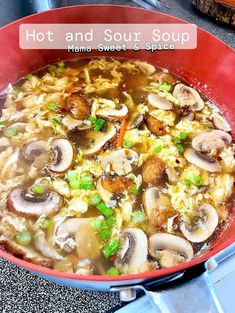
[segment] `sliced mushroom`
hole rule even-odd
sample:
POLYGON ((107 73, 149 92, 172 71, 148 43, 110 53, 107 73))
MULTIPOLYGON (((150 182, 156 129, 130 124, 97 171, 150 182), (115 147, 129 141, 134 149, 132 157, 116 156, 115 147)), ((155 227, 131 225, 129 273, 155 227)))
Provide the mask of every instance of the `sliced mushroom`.
POLYGON ((132 114, 129 120, 127 125, 127 129, 129 129, 129 130, 137 128, 143 123, 144 119, 144 115, 140 113, 135 113, 137 114, 132 114))
POLYGON ((145 234, 141 229, 135 228, 130 228, 124 230, 121 234, 121 247, 117 254, 117 258, 115 261, 115 266, 122 272, 126 274, 137 273, 145 262, 147 261, 148 247, 148 243, 147 238, 145 234))
POLYGON ((198 217, 193 225, 189 225, 185 222, 182 222, 180 228, 183 234, 189 241, 197 243, 202 242, 208 239, 214 232, 218 224, 218 220, 219 220, 218 214, 216 210, 212 205, 208 204, 202 204, 198 209, 198 217))
POLYGON ((74 240, 76 244, 72 247, 75 248, 78 255, 81 259, 87 259, 94 260, 100 257, 100 251, 99 242, 96 236, 95 229, 91 226, 92 218, 70 218, 61 224, 58 228, 56 232, 57 238, 62 240, 61 243, 63 243, 63 249, 71 252, 71 245, 69 248, 69 240, 70 238, 74 240))
POLYGON ((180 106, 185 107, 191 107, 189 108, 193 111, 200 111, 204 108, 205 104, 200 95, 196 90, 190 87, 185 85, 185 84, 180 83, 176 85, 173 92, 173 96, 179 100, 180 102, 180 106))
POLYGON ((224 131, 220 130, 210 130, 212 131, 208 131, 202 132, 195 136, 192 141, 192 147, 196 150, 202 152, 209 153, 215 150, 217 150, 223 148, 227 146, 232 143, 232 139, 231 135, 224 131))
POLYGON ((232 130, 229 124, 224 117, 218 114, 219 115, 214 115, 212 119, 214 126, 218 129, 222 130, 226 132, 230 132, 232 130))
POLYGON ((18 215, 33 217, 37 217, 43 214, 47 215, 51 215, 57 213, 61 205, 62 201, 60 195, 55 192, 51 191, 39 196, 35 194, 29 194, 25 189, 21 188, 17 188, 12 190, 7 199, 7 206, 9 210, 14 211, 18 215))
POLYGON ((152 187, 147 189, 146 189, 144 193, 143 194, 143 202, 146 213, 148 217, 149 218, 153 209, 156 208, 157 204, 157 200, 158 200, 160 196, 160 192, 158 188, 156 187, 152 187))
POLYGON ((117 174, 120 175, 126 175, 132 171, 132 166, 138 163, 138 155, 134 150, 128 149, 121 149, 112 152, 101 160, 101 165, 104 170, 109 173, 113 171, 117 174))
POLYGON ((150 93, 148 96, 148 100, 149 104, 156 108, 166 110, 172 110, 173 108, 173 103, 167 99, 159 95, 154 93, 150 93))
POLYGON ((171 234, 163 233, 156 233, 149 238, 149 252, 152 257, 158 260, 161 266, 166 267, 176 266, 181 263, 188 261, 192 259, 194 254, 193 249, 190 243, 186 240, 180 237, 171 234))
POLYGON ((103 108, 97 110, 96 113, 97 116, 100 117, 114 119, 121 119, 127 116, 128 112, 128 107, 125 105, 123 104, 119 107, 121 108, 115 108, 107 106, 103 108))
POLYGON ((79 130, 82 130, 89 129, 93 126, 91 124, 85 123, 85 121, 72 118, 71 115, 67 114, 62 120, 63 125, 69 129, 67 130, 72 130, 76 128, 79 130))
POLYGON ((169 182, 174 184, 177 183, 178 179, 178 175, 177 171, 173 168, 171 167, 167 167, 166 170, 166 172, 169 182))
POLYGON ((147 184, 157 185, 162 184, 163 178, 165 174, 165 166, 163 161, 157 157, 155 156, 153 156, 149 158, 143 163, 142 172, 143 182, 147 184))
POLYGON ((42 256, 31 248, 29 247, 22 246, 11 240, 4 237, 5 236, 0 236, 0 243, 2 243, 5 249, 15 255, 22 258, 27 261, 29 261, 32 263, 46 267, 51 268, 53 267, 53 260, 47 258, 42 256))
POLYGON ((58 253, 53 247, 49 245, 45 238, 45 233, 40 229, 38 230, 37 230, 34 236, 34 243, 37 250, 42 253, 45 257, 57 260, 62 260, 63 258, 63 256, 58 253))
POLYGON ((111 122, 107 124, 107 129, 103 132, 94 131, 90 131, 86 136, 88 148, 86 148, 82 149, 84 155, 90 155, 95 154, 101 150, 104 145, 116 135, 116 129, 111 122))
POLYGON ((28 161, 32 161, 37 157, 38 157, 42 154, 48 151, 46 142, 42 140, 38 140, 36 141, 30 142, 24 145, 22 152, 23 155, 25 159, 30 160, 28 161))
POLYGON ((54 156, 52 164, 49 165, 49 170, 53 172, 59 173, 63 173, 64 172, 71 166, 73 159, 73 148, 70 142, 66 139, 57 139, 52 142, 52 148, 54 156))
POLYGON ((148 76, 151 76, 155 71, 155 67, 152 65, 146 62, 138 61, 136 61, 134 62, 136 66, 140 69, 142 73, 148 76))
POLYGON ((167 223, 168 219, 175 217, 177 217, 177 212, 173 209, 171 207, 171 203, 169 199, 166 195, 162 194, 157 187, 153 187, 146 189, 144 193, 143 194, 143 202, 145 210, 151 224, 160 229, 163 229, 167 227, 167 223))
POLYGON ((187 161, 209 172, 220 172, 221 168, 218 161, 214 158, 212 157, 195 150, 191 148, 189 148, 185 150, 184 155, 187 161))
POLYGON ((112 192, 104 188, 102 184, 102 179, 100 178, 97 183, 96 187, 102 199, 108 207, 115 207, 117 204, 117 200, 113 199, 114 196, 112 192))

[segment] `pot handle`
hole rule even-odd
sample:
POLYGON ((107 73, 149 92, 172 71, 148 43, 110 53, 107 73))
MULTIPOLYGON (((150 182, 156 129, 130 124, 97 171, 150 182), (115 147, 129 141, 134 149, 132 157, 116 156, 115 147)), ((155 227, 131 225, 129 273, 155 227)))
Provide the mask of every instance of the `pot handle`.
POLYGON ((159 313, 221 313, 225 313, 219 301, 215 290, 210 279, 208 271, 204 271, 203 273, 196 277, 188 281, 168 289, 155 291, 157 292, 145 290, 146 294, 149 295, 154 305, 156 305, 159 313))

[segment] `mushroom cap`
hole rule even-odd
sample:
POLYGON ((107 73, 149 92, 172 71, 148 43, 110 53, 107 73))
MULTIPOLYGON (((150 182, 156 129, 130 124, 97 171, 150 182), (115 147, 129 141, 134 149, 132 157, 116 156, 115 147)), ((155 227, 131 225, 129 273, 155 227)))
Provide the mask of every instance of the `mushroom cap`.
POLYGON ((148 184, 157 185, 161 185, 165 174, 165 165, 163 161, 159 158, 155 156, 151 156, 144 162, 142 168, 142 172, 143 182, 148 184))
POLYGON ((142 73, 148 76, 151 76, 155 71, 155 67, 152 65, 146 62, 140 61, 135 61, 134 64, 140 69, 142 73))
POLYGON ((38 196, 33 194, 27 195, 27 191, 22 188, 17 188, 12 190, 7 199, 7 206, 9 210, 14 211, 18 215, 33 217, 37 217, 43 214, 48 215, 57 213, 62 203, 61 196, 55 192, 51 191, 46 193, 42 196, 38 196))
POLYGON ((63 173, 64 172, 71 166, 73 159, 73 148, 70 142, 66 139, 60 139, 62 138, 58 139, 57 139, 52 142, 52 149, 54 153, 54 158, 53 162, 49 166, 49 170, 53 172, 59 173, 63 173))
POLYGON ((167 267, 169 266, 169 259, 171 260, 173 256, 176 264, 170 263, 170 266, 179 264, 180 263, 188 261, 192 259, 194 255, 192 245, 185 239, 171 234, 165 233, 156 233, 149 238, 149 252, 152 257, 155 258, 159 256, 159 262, 162 266, 167 267), (177 254, 180 258, 176 258, 177 254))
POLYGON ((192 147, 196 150, 202 152, 210 153, 211 151, 220 149, 225 147, 230 144, 231 144, 232 140, 232 139, 231 135, 224 131, 220 130, 213 130, 209 131, 201 132, 192 139, 192 147))
POLYGON ((218 129, 222 130, 226 132, 230 132, 232 130, 229 124, 224 117, 219 114, 218 115, 214 115, 212 119, 212 121, 215 127, 218 129))
POLYGON ((63 256, 58 253, 53 247, 49 245, 47 241, 46 242, 45 233, 40 229, 38 229, 35 234, 34 237, 34 242, 36 249, 40 252, 46 257, 57 260, 62 260, 63 258, 63 256))
POLYGON ((103 108, 97 110, 96 113, 97 116, 100 117, 114 119, 121 119, 127 116, 128 112, 128 107, 124 104, 123 103, 119 109, 107 106, 103 108))
POLYGON ((147 189, 146 189, 143 194, 143 202, 146 213, 149 218, 151 214, 151 213, 154 208, 156 208, 157 204, 157 199, 159 198, 160 194, 160 192, 158 188, 156 187, 151 187, 147 189))
POLYGON ((212 205, 208 204, 203 204, 198 208, 198 213, 201 214, 198 221, 197 221, 196 225, 191 226, 186 223, 187 222, 182 222, 180 228, 183 234, 189 241, 197 243, 202 242, 206 240, 212 235, 216 228, 217 227, 219 218, 216 210, 212 205))
POLYGON ((140 229, 136 228, 129 228, 122 231, 121 236, 121 247, 117 254, 117 258, 115 261, 115 266, 126 273, 137 273, 140 269, 143 264, 147 261, 148 247, 148 243, 146 234, 140 229))
POLYGON ((187 161, 199 167, 204 170, 208 171, 209 172, 220 172, 221 170, 219 163, 216 159, 212 157, 195 150, 191 148, 187 148, 184 153, 184 157, 185 157, 187 161))
POLYGON ((116 134, 116 130, 115 126, 111 123, 108 123, 107 125, 107 129, 103 132, 99 131, 91 131, 86 135, 88 142, 91 141, 91 144, 89 148, 86 148, 82 150, 84 155, 90 155, 98 153, 107 142, 113 138, 116 134))
POLYGON ((41 140, 37 140, 25 144, 22 150, 22 153, 25 159, 32 161, 37 157, 41 155, 41 154, 46 152, 47 150, 46 146, 47 144, 45 141, 41 140))
POLYGON ((99 242, 96 236, 95 230, 91 225, 92 218, 70 218, 62 223, 57 229, 56 236, 61 238, 66 239, 66 237, 70 237, 74 238, 76 245, 76 249, 77 253, 81 259, 88 259, 93 260, 100 257, 100 253, 99 242))
POLYGON ((167 99, 155 93, 150 93, 148 96, 148 100, 149 104, 156 108, 166 110, 172 110, 173 108, 173 103, 167 99))
POLYGON ((193 111, 200 111, 204 108, 205 104, 200 95, 196 90, 190 87, 185 85, 185 84, 180 83, 176 85, 173 92, 173 96, 179 100, 180 102, 180 106, 185 107, 183 106, 189 107, 193 111))
POLYGON ((147 189, 146 189, 143 194, 143 202, 146 213, 149 218, 151 217, 152 210, 158 208, 166 208, 171 206, 171 203, 169 199, 166 195, 162 194, 157 187, 151 187, 147 189))
POLYGON ((134 150, 128 149, 121 149, 113 151, 112 152, 101 160, 101 165, 103 169, 107 172, 109 172, 113 171, 117 174, 120 175, 126 175, 132 171, 132 165, 133 165, 137 164, 138 160, 138 155, 134 150))

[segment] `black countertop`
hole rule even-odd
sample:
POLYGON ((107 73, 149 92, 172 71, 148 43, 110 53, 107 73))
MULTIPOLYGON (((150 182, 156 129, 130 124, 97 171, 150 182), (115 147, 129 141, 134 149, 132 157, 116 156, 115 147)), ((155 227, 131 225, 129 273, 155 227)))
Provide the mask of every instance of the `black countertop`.
MULTIPOLYGON (((0 313, 70 313, 74 312, 83 313, 98 313, 116 312, 114 311, 123 305, 120 302, 118 294, 112 293, 88 292, 60 286, 37 277, 0 258, 0 313)), ((163 12, 174 15, 197 25, 212 33, 235 49, 235 31, 222 25, 217 23, 201 14, 195 9, 191 5, 189 0, 164 0, 169 5, 169 9, 162 9, 163 12)), ((37 12, 36 4, 38 4, 39 9, 43 9, 44 4, 47 0, 0 0, 0 26, 26 15, 37 12)), ((48 3, 54 3, 55 7, 85 3, 104 3, 121 4, 138 6, 131 1, 102 1, 48 0, 48 3)))

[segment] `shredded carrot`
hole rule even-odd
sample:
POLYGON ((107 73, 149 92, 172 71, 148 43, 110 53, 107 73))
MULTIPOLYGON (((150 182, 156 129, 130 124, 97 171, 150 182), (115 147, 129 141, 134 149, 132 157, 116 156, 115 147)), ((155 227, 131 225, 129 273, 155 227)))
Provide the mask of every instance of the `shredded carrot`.
POLYGON ((69 93, 71 93, 76 90, 75 89, 76 87, 72 84, 74 83, 70 83, 65 87, 65 91, 69 93))
POLYGON ((127 125, 127 118, 124 118, 122 122, 121 127, 119 134, 118 140, 117 141, 117 145, 118 147, 122 147, 122 145, 126 129, 127 125))

